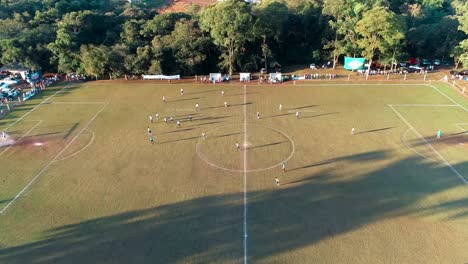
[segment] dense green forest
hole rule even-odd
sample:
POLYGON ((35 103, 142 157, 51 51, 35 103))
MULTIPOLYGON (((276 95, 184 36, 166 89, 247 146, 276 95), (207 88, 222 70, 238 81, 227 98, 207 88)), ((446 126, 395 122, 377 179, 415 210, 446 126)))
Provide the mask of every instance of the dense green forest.
POLYGON ((414 57, 445 60, 455 66, 468 67, 468 1, 462 0, 265 0, 260 4, 251 4, 238 0, 230 0, 205 8, 194 6, 189 13, 170 13, 158 14, 150 0, 139 4, 131 4, 125 0, 0 0, 0 65, 19 65, 51 72, 77 72, 91 75, 117 77, 126 74, 179 74, 186 75, 203 74, 219 69, 226 72, 245 71, 257 71, 261 68, 339 60, 344 56, 361 56, 388 64, 414 57))

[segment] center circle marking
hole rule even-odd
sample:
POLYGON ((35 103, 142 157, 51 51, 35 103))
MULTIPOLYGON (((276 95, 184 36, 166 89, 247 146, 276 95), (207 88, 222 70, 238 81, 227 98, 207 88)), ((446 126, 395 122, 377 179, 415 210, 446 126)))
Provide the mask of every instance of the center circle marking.
MULTIPOLYGON (((210 137, 214 131, 229 127, 238 126, 244 126, 244 124, 231 124, 225 126, 217 127, 210 129, 206 131, 207 139, 200 138, 196 144, 196 152, 199 158, 211 166, 222 170, 234 172, 255 172, 267 170, 280 166, 284 163, 290 160, 294 154, 295 148, 294 141, 288 135, 281 131, 277 129, 261 125, 255 124, 245 124, 248 126, 255 126, 271 130, 278 133, 284 137, 288 140, 291 146, 291 152, 287 158, 271 166, 255 169, 249 169, 244 171, 244 169, 238 169, 228 168, 224 166, 220 165, 213 161, 212 161, 204 155, 200 149, 202 144, 203 143, 210 139, 210 137)), ((247 146, 244 146, 243 142, 238 142, 244 147, 248 147, 252 145, 251 142, 247 142, 247 146)))

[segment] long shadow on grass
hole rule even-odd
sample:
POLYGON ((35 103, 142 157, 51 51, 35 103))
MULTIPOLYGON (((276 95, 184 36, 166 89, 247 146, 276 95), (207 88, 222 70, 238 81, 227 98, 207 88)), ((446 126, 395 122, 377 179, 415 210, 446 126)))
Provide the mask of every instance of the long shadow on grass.
POLYGON ((159 142, 159 144, 164 144, 176 142, 187 141, 195 139, 199 139, 201 137, 198 136, 194 137, 184 138, 172 140, 167 141, 159 142))
POLYGON ((299 119, 302 119, 313 118, 317 117, 331 115, 338 114, 341 112, 329 112, 331 113, 317 114, 319 115, 304 116, 299 119))
POLYGON ((195 97, 193 98, 187 98, 181 99, 170 101, 168 101, 168 103, 173 102, 178 102, 187 101, 200 99, 200 97, 195 97))
MULTIPOLYGON (((254 103, 248 102, 247 103, 233 104, 229 105, 229 107, 234 107, 247 105, 251 105, 254 103)), ((223 105, 220 106, 215 106, 202 108, 201 110, 211 109, 224 108, 226 107, 223 105)))
POLYGON ((262 117, 262 119, 264 119, 278 117, 282 116, 295 115, 295 113, 282 113, 284 114, 280 114, 267 116, 262 117))
POLYGON ((177 133, 189 131, 196 129, 194 128, 178 128, 180 129, 163 132, 157 133, 158 134, 168 134, 177 133))
MULTIPOLYGON (((280 254, 299 254, 308 247, 337 236, 347 234, 381 220, 421 213, 429 213, 441 210, 458 212, 459 217, 467 217, 468 199, 438 206, 421 208, 421 202, 429 196, 460 186, 460 180, 446 167, 428 164, 416 155, 391 163, 386 166, 359 174, 340 175, 339 169, 330 169, 304 176, 304 180, 276 188, 272 180, 271 189, 248 192, 248 258, 250 262, 267 261, 280 254), (340 180, 344 175, 346 179, 340 180)), ((243 262, 243 192, 214 195, 92 219, 51 229, 35 237, 41 239, 31 243, 0 249, 0 262, 7 263, 174 263, 179 262, 204 263, 243 262)), ((330 159, 348 163, 371 164, 389 157, 390 153, 383 151, 330 159)), ((206 171, 194 171, 189 180, 197 182, 206 171)), ((431 259, 431 254, 423 255, 419 252, 414 252, 414 258, 422 261, 431 259)), ((409 237, 414 234, 402 234, 402 240, 393 243, 405 243, 404 235, 409 237)), ((421 240, 431 239, 430 234, 421 240)))
POLYGON ((260 148, 274 146, 279 145, 284 143, 288 143, 288 141, 283 141, 279 142, 276 142, 262 145, 247 147, 247 150, 250 150, 260 148))
POLYGON ((197 94, 206 93, 215 92, 219 90, 208 90, 206 91, 191 92, 187 92, 184 94, 197 94))
POLYGON ((321 105, 305 105, 307 106, 295 107, 294 107, 286 109, 287 110, 298 110, 303 109, 317 107, 321 105))
POLYGON ((376 132, 388 130, 395 128, 395 126, 391 127, 387 127, 378 129, 376 129, 365 131, 360 132, 356 133, 356 135, 359 134, 363 134, 376 132))
MULTIPOLYGON (((242 95, 243 97, 244 93, 239 93, 237 94, 228 94, 224 95, 227 97, 232 96, 240 96, 242 95)), ((251 94, 256 94, 261 92, 248 92, 244 94, 248 95, 251 94)))

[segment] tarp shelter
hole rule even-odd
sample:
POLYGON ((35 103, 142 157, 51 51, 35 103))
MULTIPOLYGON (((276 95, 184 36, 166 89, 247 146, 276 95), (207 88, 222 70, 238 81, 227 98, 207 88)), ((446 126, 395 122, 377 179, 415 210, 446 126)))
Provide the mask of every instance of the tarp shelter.
POLYGON ((30 71, 30 69, 28 68, 18 66, 12 67, 5 66, 0 68, 0 71, 6 71, 15 74, 20 74, 23 80, 26 80, 30 71))
POLYGON ((358 58, 346 57, 345 55, 345 59, 344 68, 347 70, 360 70, 364 69, 365 59, 366 58, 358 58))
POLYGON ((281 82, 282 80, 282 73, 270 73, 269 81, 272 82, 281 82))
POLYGON ((33 82, 33 83, 37 81, 42 79, 42 75, 43 76, 41 71, 40 70, 35 72, 30 72, 27 77, 29 78, 27 79, 33 82))
POLYGON ((222 77, 221 73, 211 73, 210 72, 209 77, 210 82, 216 81, 214 82, 220 82, 222 81, 222 77))
POLYGON ((173 75, 169 76, 163 75, 142 75, 143 80, 178 80, 180 79, 180 75, 173 75))
POLYGON ((251 79, 251 73, 240 73, 240 80, 241 82, 246 81, 250 81, 251 79))

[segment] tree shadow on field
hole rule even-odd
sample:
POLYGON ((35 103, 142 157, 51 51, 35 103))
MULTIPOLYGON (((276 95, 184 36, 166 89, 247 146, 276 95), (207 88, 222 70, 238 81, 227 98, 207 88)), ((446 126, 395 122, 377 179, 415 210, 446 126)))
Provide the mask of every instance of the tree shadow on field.
MULTIPOLYGON (((459 219, 468 217, 468 199, 432 207, 421 207, 420 202, 429 196, 460 186, 461 182, 447 167, 429 164, 417 155, 394 162, 384 167, 356 175, 352 179, 340 180, 339 172, 333 168, 305 176, 303 180, 288 183, 286 179, 281 187, 275 187, 272 179, 271 188, 248 193, 248 260, 253 262, 270 259, 276 255, 283 254, 310 246, 338 235, 348 233, 381 220, 407 215, 457 211, 459 219)), ((93 219, 51 229, 41 235, 42 239, 32 243, 0 249, 0 262, 7 263, 173 263, 177 262, 204 263, 243 262, 243 192, 238 193, 214 195, 93 219)), ((391 153, 380 151, 329 159, 351 165, 356 162, 369 164, 387 158, 391 153)), ((420 260, 427 256, 414 256, 420 260)))

